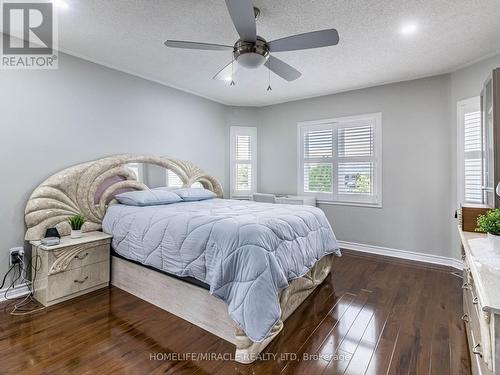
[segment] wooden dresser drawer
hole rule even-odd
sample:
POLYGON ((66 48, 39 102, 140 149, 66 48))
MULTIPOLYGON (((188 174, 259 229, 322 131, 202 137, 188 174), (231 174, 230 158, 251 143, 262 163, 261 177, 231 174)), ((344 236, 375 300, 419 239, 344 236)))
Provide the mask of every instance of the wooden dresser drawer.
POLYGON ((464 320, 466 323, 466 328, 467 332, 469 349, 471 356, 472 373, 487 375, 494 373, 489 369, 486 361, 491 362, 491 353, 489 329, 488 324, 484 318, 483 312, 480 306, 472 277, 469 281, 464 283, 463 289, 464 320))
POLYGON ((74 294, 97 286, 103 284, 107 284, 109 280, 109 275, 110 265, 107 259, 106 261, 92 264, 79 268, 72 269, 67 271, 48 276, 47 283, 47 294, 46 299, 48 304, 52 301, 57 300, 63 297, 68 297, 74 294))
POLYGON ((478 339, 474 335, 474 330, 469 327, 466 327, 467 341, 468 341, 470 357, 471 361, 471 371, 472 375, 493 375, 493 373, 487 366, 480 356, 475 354, 474 353, 476 345, 480 343, 478 339))

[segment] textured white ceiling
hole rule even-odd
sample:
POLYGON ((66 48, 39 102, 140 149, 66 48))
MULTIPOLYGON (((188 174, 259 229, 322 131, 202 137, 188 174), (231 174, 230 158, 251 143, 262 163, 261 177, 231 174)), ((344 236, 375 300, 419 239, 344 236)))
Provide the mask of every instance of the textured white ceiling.
POLYGON ((300 33, 334 27, 340 32, 340 42, 337 46, 303 51, 275 53, 279 57, 302 72, 302 77, 295 82, 287 82, 276 76, 271 76, 273 92, 266 92, 268 75, 266 69, 246 70, 238 76, 236 87, 210 79, 219 69, 231 60, 231 52, 182 50, 166 48, 162 43, 167 39, 176 39, 233 45, 237 37, 223 0, 66 0, 69 5, 68 9, 59 11, 60 47, 65 52, 200 95, 230 105, 259 106, 447 72, 472 61, 500 50, 500 0, 254 0, 254 5, 262 9, 257 24, 258 34, 269 40, 300 33), (418 23, 418 32, 411 36, 403 36, 399 31, 406 22, 418 23))

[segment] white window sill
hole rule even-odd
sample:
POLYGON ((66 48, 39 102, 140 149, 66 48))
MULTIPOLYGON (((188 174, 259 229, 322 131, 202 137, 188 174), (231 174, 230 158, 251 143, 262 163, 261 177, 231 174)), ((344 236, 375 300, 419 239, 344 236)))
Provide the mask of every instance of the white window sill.
POLYGON ((329 205, 350 206, 361 207, 378 208, 382 208, 382 203, 359 202, 351 202, 345 201, 347 202, 339 201, 333 201, 317 199, 317 204, 321 205, 322 204, 329 205))

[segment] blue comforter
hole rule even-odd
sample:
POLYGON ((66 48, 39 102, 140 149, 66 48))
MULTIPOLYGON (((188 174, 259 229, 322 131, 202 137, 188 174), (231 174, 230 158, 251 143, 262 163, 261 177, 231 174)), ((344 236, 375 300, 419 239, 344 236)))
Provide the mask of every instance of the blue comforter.
POLYGON ((310 270, 318 260, 328 254, 339 252, 335 236, 323 212, 318 208, 307 206, 280 205, 221 199, 211 199, 198 202, 184 202, 160 206, 137 207, 122 205, 114 205, 108 208, 103 223, 103 231, 113 235, 112 245, 115 251, 124 257, 178 276, 190 276, 210 285, 210 292, 228 303, 229 313, 252 341, 262 341, 281 316, 279 292, 288 286, 288 281, 302 276, 310 270))

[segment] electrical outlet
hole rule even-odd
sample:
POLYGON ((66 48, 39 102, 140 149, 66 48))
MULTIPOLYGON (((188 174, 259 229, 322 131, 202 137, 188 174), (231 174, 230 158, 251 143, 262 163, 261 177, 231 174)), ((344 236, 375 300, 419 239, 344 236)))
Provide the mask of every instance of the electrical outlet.
POLYGON ((20 259, 23 259, 24 255, 24 248, 22 247, 17 247, 10 249, 10 253, 9 264, 11 267, 12 265, 20 263, 20 259))

